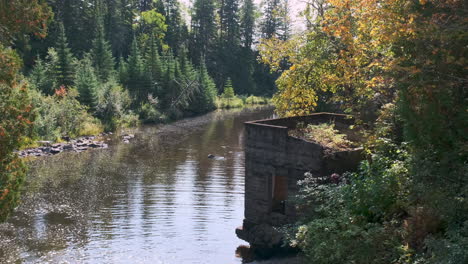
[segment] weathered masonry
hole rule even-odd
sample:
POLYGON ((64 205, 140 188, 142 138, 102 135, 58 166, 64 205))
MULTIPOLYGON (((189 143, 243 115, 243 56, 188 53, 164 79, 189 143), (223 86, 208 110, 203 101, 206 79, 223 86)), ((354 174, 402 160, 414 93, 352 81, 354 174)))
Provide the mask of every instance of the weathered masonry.
POLYGON ((298 124, 317 124, 327 122, 333 122, 337 130, 347 135, 349 141, 357 140, 357 136, 348 127, 354 122, 344 115, 327 113, 318 113, 308 116, 262 120, 245 123, 246 130, 245 153, 245 218, 242 227, 235 230, 238 236, 250 243, 252 247, 263 249, 273 249, 281 243, 281 234, 274 228, 294 221, 298 215, 293 204, 288 202, 288 198, 293 196, 298 190, 297 181, 304 179, 305 172, 310 172, 315 176, 326 176, 336 173, 340 174, 347 171, 355 170, 362 157, 362 148, 357 148, 339 152, 325 153, 324 148, 319 144, 294 137, 288 135, 288 130, 296 128, 298 124))

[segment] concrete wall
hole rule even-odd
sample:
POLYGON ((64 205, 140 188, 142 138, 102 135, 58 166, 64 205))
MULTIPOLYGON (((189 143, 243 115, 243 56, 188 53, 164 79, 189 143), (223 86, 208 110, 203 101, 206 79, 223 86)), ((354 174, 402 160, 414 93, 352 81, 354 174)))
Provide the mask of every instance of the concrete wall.
MULTIPOLYGON (((275 177, 286 177, 287 184, 286 188, 289 198, 298 192, 297 182, 303 179, 305 171, 317 176, 323 176, 355 169, 361 158, 361 150, 344 151, 338 152, 325 156, 323 147, 318 144, 289 136, 288 130, 296 127, 298 123, 311 124, 317 124, 325 122, 335 122, 335 128, 349 135, 347 128, 354 122, 344 115, 325 113, 319 113, 307 116, 254 121, 245 123, 246 130, 245 151, 245 217, 243 230, 237 230, 238 236, 250 242, 256 240, 253 234, 247 234, 249 229, 253 230, 255 226, 263 225, 278 226, 295 221, 297 214, 293 205, 286 201, 284 205, 284 210, 280 212, 272 212, 274 179, 284 179, 275 177)), ((355 134, 348 137, 352 140, 355 134)))

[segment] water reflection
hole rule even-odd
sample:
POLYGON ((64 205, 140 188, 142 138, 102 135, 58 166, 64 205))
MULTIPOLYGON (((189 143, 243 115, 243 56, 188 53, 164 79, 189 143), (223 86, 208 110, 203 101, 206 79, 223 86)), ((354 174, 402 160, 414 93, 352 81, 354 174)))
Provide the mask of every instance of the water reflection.
POLYGON ((237 246, 243 242, 235 237, 234 228, 241 224, 243 216, 243 189, 244 159, 242 146, 244 121, 255 119, 271 117, 272 112, 269 108, 252 110, 220 111, 201 117, 180 121, 166 126, 146 126, 135 131, 136 139, 130 144, 124 144, 114 141, 107 150, 100 150, 81 153, 68 153, 33 161, 22 204, 8 222, 0 225, 0 262, 41 263, 45 262, 112 263, 241 263, 234 255, 237 246), (207 159, 208 154, 225 157, 219 160, 207 159))

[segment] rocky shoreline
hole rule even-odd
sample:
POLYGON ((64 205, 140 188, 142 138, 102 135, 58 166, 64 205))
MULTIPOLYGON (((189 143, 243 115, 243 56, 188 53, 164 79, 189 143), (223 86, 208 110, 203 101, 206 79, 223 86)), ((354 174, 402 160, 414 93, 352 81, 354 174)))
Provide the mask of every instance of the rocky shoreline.
MULTIPOLYGON (((17 151, 18 155, 22 158, 27 157, 39 157, 56 155, 63 152, 81 152, 92 149, 104 149, 108 148, 108 144, 103 140, 110 140, 109 136, 113 135, 113 132, 107 133, 102 133, 96 136, 86 136, 74 139, 64 138, 67 141, 63 143, 53 143, 49 141, 39 141, 38 143, 42 145, 41 147, 33 148, 17 151)), ((130 140, 134 138, 134 134, 125 134, 121 136, 123 143, 129 143, 129 139, 130 140)))

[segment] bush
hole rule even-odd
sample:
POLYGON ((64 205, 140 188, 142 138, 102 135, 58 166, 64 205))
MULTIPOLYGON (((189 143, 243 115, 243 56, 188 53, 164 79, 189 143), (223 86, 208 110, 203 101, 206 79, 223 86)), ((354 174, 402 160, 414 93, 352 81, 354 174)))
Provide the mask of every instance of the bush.
POLYGON ((20 79, 19 70, 21 63, 19 57, 13 49, 6 48, 0 43, 0 222, 5 221, 17 204, 19 199, 20 190, 26 174, 26 168, 23 162, 14 151, 20 147, 24 139, 31 136, 32 126, 34 119, 31 109, 31 102, 28 97, 28 89, 27 84, 20 79))
POLYGON ((67 90, 63 88, 55 91, 57 92, 52 96, 44 96, 38 91, 32 91, 31 96, 37 117, 34 127, 35 133, 39 138, 48 140, 55 141, 64 136, 76 137, 88 132, 91 127, 95 131, 101 131, 100 122, 93 117, 87 112, 87 108, 79 103, 77 99, 78 93, 75 89, 71 89, 67 90))
POLYGON ((307 127, 303 127, 300 123, 297 128, 293 130, 289 130, 290 135, 306 139, 307 140, 314 141, 328 148, 335 149, 345 149, 350 147, 353 145, 351 141, 347 140, 345 134, 340 134, 339 131, 334 129, 334 123, 324 123, 316 125, 308 125, 307 127))
POLYGON ((116 81, 111 79, 111 80, 104 84, 102 86, 98 94, 98 100, 96 108, 96 114, 102 121, 104 125, 106 130, 114 130, 120 126, 127 126, 134 125, 138 124, 138 116, 130 112, 129 109, 131 103, 131 99, 127 91, 117 84, 116 81))
POLYGON ((141 106, 140 111, 140 117, 143 122, 148 123, 162 123, 167 122, 167 116, 159 111, 157 107, 157 105, 158 101, 150 95, 149 97, 148 95, 148 102, 145 103, 141 106))
POLYGON ((235 96, 236 97, 229 98, 217 97, 215 103, 217 108, 220 109, 240 108, 244 107, 244 103, 243 103, 242 99, 239 98, 235 96))
POLYGON ((263 105, 270 104, 270 99, 269 99, 265 97, 261 97, 250 95, 252 96, 247 97, 244 101, 245 104, 254 105, 263 105))
POLYGON ((326 184, 327 180, 314 178, 311 174, 301 183, 301 189, 298 199, 298 205, 302 211, 307 211, 303 208, 312 208, 296 228, 296 234, 291 243, 299 246, 314 263, 393 263, 404 260, 411 251, 404 246, 405 242, 403 234, 403 217, 408 206, 409 177, 408 170, 408 156, 403 148, 398 148, 398 158, 390 159, 385 151, 392 150, 395 146, 379 148, 383 151, 377 151, 372 158, 372 162, 364 161, 358 172, 345 175, 340 184, 326 184))

